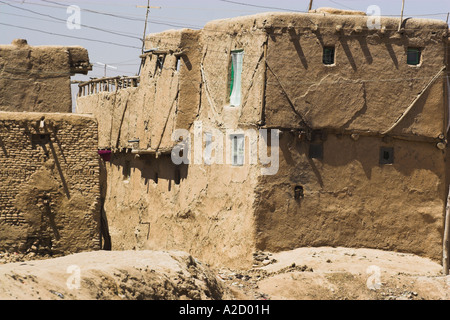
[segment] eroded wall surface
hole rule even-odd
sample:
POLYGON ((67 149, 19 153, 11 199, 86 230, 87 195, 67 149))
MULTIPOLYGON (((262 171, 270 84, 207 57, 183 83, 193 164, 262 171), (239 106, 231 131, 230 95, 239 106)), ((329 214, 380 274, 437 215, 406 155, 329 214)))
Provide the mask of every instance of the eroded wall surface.
POLYGON ((296 134, 285 132, 281 135, 280 148, 280 169, 278 175, 261 177, 257 190, 258 205, 256 211, 257 237, 258 249, 278 251, 311 246, 329 246, 362 247, 413 253, 440 261, 442 254, 442 241, 447 187, 445 183, 446 164, 443 160, 444 151, 438 150, 434 144, 399 140, 385 140, 375 137, 360 137, 356 140, 347 135, 328 135, 324 141, 318 138, 311 143, 323 145, 323 159, 311 159, 310 154, 310 142, 300 140, 296 134), (393 164, 380 164, 380 147, 393 148, 393 164), (295 187, 301 187, 301 196, 296 200, 295 187))
MULTIPOLYGON (((198 113, 201 87, 199 65, 198 60, 200 56, 199 33, 195 31, 187 30, 182 32, 172 31, 157 35, 150 39, 158 46, 158 50, 161 54, 151 53, 142 58, 144 62, 141 73, 139 87, 79 97, 77 101, 77 112, 94 114, 99 120, 99 147, 117 150, 129 148, 141 150, 157 150, 173 147, 172 134, 175 129, 190 129, 198 113), (140 142, 129 143, 136 140, 140 142)), ((146 47, 151 47, 149 41, 146 47)))
POLYGON ((91 68, 87 50, 81 47, 43 46, 29 46, 25 40, 16 40, 10 45, 0 45, 0 110, 14 112, 72 112, 72 99, 70 77, 76 73, 86 74, 91 68))
POLYGON ((216 266, 225 265, 232 267, 251 266, 255 244, 253 208, 254 196, 252 192, 242 192, 254 188, 257 180, 256 171, 249 167, 232 168, 228 166, 213 166, 207 167, 196 165, 174 165, 169 156, 160 157, 144 156, 137 158, 129 154, 114 154, 111 161, 106 163, 107 179, 105 186, 105 210, 107 214, 110 235, 112 240, 113 250, 149 249, 154 250, 186 250, 208 264, 216 266), (129 170, 129 176, 125 171, 129 170))
POLYGON ((37 253, 63 254, 100 249, 99 221, 100 217, 100 190, 97 124, 95 118, 85 115, 46 114, 40 113, 16 113, 0 112, 0 249, 17 252, 26 252, 30 250, 37 253))
POLYGON ((79 111, 97 114, 100 125, 100 148, 110 148, 114 151, 111 162, 105 166, 105 206, 114 248, 179 249, 188 251, 213 265, 248 266, 251 262, 251 253, 256 249, 277 251, 305 246, 337 245, 351 247, 366 247, 411 252, 437 259, 441 256, 444 211, 446 195, 445 152, 437 148, 438 142, 445 143, 448 116, 443 82, 447 41, 447 24, 425 20, 407 20, 405 33, 397 33, 398 19, 381 19, 384 29, 367 30, 367 16, 330 16, 326 14, 280 14, 276 13, 209 22, 202 31, 171 31, 149 36, 145 47, 153 52, 145 54, 140 87, 78 98, 79 111), (173 147, 172 133, 177 129, 187 129, 192 138, 195 133, 195 125, 201 122, 203 133, 219 131, 226 136, 227 130, 271 128, 282 129, 279 172, 272 176, 262 176, 260 163, 237 168, 228 164, 216 165, 194 164, 175 166, 168 155, 130 154, 124 150, 156 150, 173 147), (230 106, 230 55, 233 50, 244 50, 242 80, 241 105, 230 106), (309 137, 318 130, 322 130, 323 158, 309 159, 309 137), (419 66, 406 65, 407 47, 421 47, 423 60, 419 66), (390 165, 379 165, 381 146, 393 148, 396 161, 390 165), (323 66, 323 46, 335 46, 335 65, 323 66), (303 197, 295 200, 295 187, 302 187, 303 197))
POLYGON ((447 45, 448 26, 444 21, 420 19, 405 19, 403 32, 398 32, 398 19, 381 17, 379 28, 369 29, 368 24, 370 17, 321 14, 289 14, 265 15, 269 37, 267 59, 267 76, 265 118, 267 126, 289 128, 295 127, 323 128, 345 131, 435 138, 442 134, 446 135, 446 109, 443 105, 447 45), (420 65, 407 65, 407 48, 421 49, 420 65), (324 47, 332 47, 335 51, 335 64, 327 65, 323 63, 324 47), (404 116, 400 123, 395 123, 404 116))

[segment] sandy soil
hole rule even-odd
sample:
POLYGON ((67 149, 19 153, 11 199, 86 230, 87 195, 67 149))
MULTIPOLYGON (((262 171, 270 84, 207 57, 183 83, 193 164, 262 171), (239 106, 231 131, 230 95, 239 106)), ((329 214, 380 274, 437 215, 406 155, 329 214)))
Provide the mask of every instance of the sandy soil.
POLYGON ((8 263, 0 265, 0 299, 41 300, 172 300, 179 299, 194 300, 227 299, 226 290, 213 273, 201 263, 186 253, 178 252, 135 251, 113 252, 101 251, 76 254, 59 258, 8 263))
POLYGON ((303 248, 291 251, 274 254, 266 253, 260 253, 260 257, 266 255, 265 262, 266 266, 243 272, 234 270, 221 269, 217 271, 219 276, 233 291, 236 297, 243 299, 300 300, 430 300, 450 299, 450 276, 443 276, 441 265, 428 259, 422 258, 414 255, 367 249, 327 248, 303 248))
POLYGON ((133 300, 140 299, 159 299, 172 300, 176 299, 259 300, 376 300, 446 300, 450 298, 450 276, 444 276, 439 263, 413 255, 367 249, 325 248, 305 248, 275 254, 258 252, 254 254, 255 266, 249 270, 211 269, 186 253, 178 252, 133 251, 117 252, 94 252, 77 254, 58 258, 42 258, 14 255, 0 255, 0 299, 33 299, 54 300, 85 299, 89 300, 102 299, 108 300, 119 299, 133 300), (80 276, 77 284, 77 271, 80 276))

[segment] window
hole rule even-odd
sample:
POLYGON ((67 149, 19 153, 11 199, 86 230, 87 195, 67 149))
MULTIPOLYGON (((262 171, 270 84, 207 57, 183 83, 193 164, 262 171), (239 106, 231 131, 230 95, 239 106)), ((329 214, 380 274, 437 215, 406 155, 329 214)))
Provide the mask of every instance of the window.
POLYGON ((294 189, 294 197, 296 200, 303 199, 304 197, 304 190, 303 186, 296 186, 294 189))
POLYGON ((309 149, 309 158, 312 159, 323 159, 323 144, 310 144, 309 149))
POLYGON ((182 58, 178 57, 176 59, 176 71, 179 72, 180 72, 181 66, 181 59, 182 58))
POLYGON ((156 66, 156 70, 161 70, 162 72, 164 65, 165 59, 165 55, 160 55, 157 57, 156 66))
POLYGON ((383 165, 389 164, 393 164, 394 160, 394 149, 390 147, 381 147, 380 150, 380 164, 383 165))
POLYGON ((231 161, 233 166, 243 166, 244 164, 245 152, 245 135, 241 134, 236 134, 238 135, 231 135, 231 161))
POLYGON ((410 65, 419 65, 421 60, 421 50, 417 48, 408 48, 407 51, 407 64, 410 65))
POLYGON ((229 96, 231 106, 240 106, 241 102, 241 78, 243 66, 243 62, 244 50, 231 51, 231 61, 230 84, 230 98, 229 96))
POLYGON ((323 52, 323 63, 326 65, 333 65, 335 62, 335 48, 333 47, 324 47, 323 52))

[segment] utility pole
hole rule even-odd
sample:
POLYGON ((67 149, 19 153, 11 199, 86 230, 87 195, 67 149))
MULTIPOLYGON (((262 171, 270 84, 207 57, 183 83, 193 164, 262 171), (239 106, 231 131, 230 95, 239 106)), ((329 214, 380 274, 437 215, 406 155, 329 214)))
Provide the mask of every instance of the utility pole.
POLYGON ((104 66, 104 76, 106 79, 107 72, 107 68, 113 69, 117 69, 117 67, 109 65, 99 62, 97 62, 98 65, 103 66, 104 66))
POLYGON ((144 31, 142 41, 142 48, 141 52, 142 54, 144 53, 145 45, 145 40, 147 29, 149 12, 151 8, 154 9, 161 9, 161 7, 158 7, 150 6, 150 0, 147 1, 147 6, 135 6, 138 8, 146 8, 146 16, 145 20, 144 31))
POLYGON ((311 9, 312 11, 313 0, 310 0, 308 11, 308 13, 311 9))
POLYGON ((402 0, 402 4, 401 17, 399 26, 398 31, 400 31, 402 25, 403 19, 404 8, 405 4, 405 0, 402 0))

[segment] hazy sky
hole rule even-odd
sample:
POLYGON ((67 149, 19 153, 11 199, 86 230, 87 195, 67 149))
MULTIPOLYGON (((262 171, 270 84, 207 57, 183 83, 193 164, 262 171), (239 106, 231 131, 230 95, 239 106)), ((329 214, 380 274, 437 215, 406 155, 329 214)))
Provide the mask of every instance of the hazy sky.
MULTIPOLYGON (((108 1, 96 0, 91 1, 83 0, 0 0, 0 44, 9 44, 13 39, 20 38, 27 39, 30 45, 80 45, 88 49, 91 61, 95 66, 88 76, 78 76, 73 79, 88 79, 88 77, 102 77, 105 69, 96 62, 109 64, 118 69, 107 69, 107 76, 132 75, 138 73, 142 43, 139 39, 143 36, 146 9, 136 6, 147 6, 147 0, 108 1), (81 29, 69 29, 65 22, 71 15, 66 9, 72 4, 80 7, 81 29)), ((271 11, 306 11, 310 0, 192 0, 188 1, 178 0, 151 0, 149 5, 160 7, 160 9, 151 9, 147 33, 159 32, 170 29, 189 28, 198 29, 211 20, 233 17, 271 11)), ((371 5, 379 5, 382 15, 400 15, 402 0, 314 0, 313 9, 320 7, 331 7, 364 11, 371 5)), ((405 17, 415 17, 445 20, 450 9, 450 0, 406 0, 405 17)))

